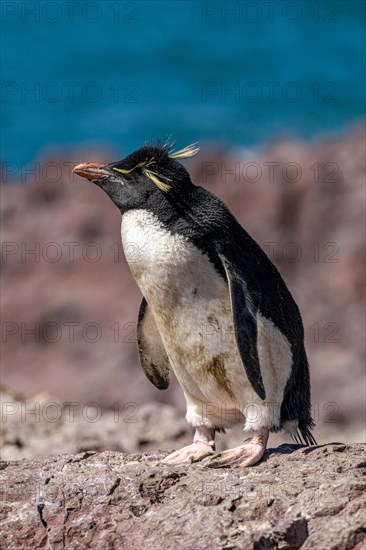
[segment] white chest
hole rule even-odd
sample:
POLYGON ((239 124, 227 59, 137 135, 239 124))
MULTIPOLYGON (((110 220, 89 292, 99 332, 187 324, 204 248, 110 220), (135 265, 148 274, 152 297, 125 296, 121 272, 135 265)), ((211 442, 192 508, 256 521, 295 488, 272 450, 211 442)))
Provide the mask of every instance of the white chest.
POLYGON ((181 235, 172 234, 162 226, 155 216, 143 210, 135 210, 124 215, 122 225, 122 241, 129 267, 149 305, 152 309, 157 325, 166 349, 176 372, 177 376, 198 370, 211 358, 224 353, 227 346, 231 346, 231 357, 236 348, 234 338, 228 289, 226 283, 219 275, 207 256, 181 235))
MULTIPOLYGON (((147 299, 160 293, 164 293, 164 302, 172 293, 178 298, 187 294, 198 297, 202 296, 207 300, 224 296, 228 299, 228 292, 225 282, 221 279, 208 258, 189 241, 181 235, 170 233, 159 221, 156 216, 144 210, 133 210, 125 213, 122 220, 121 237, 126 259, 133 274, 142 291, 147 299)), ((191 305, 195 298, 189 299, 191 305)))

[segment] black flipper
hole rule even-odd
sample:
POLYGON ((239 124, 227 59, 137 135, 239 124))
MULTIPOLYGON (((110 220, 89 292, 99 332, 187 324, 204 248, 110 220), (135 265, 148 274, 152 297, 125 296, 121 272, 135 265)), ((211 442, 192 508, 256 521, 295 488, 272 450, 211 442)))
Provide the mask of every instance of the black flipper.
POLYGON ((245 282, 232 263, 223 255, 219 253, 219 257, 224 267, 229 288, 230 297, 234 326, 236 340, 247 376, 254 390, 263 401, 266 396, 265 390, 261 374, 257 348, 257 325, 255 308, 252 302, 245 282))
POLYGON ((161 339, 155 320, 151 311, 148 306, 146 299, 143 296, 139 309, 137 329, 138 350, 140 363, 145 374, 152 384, 161 390, 169 388, 170 375, 169 360, 161 339))

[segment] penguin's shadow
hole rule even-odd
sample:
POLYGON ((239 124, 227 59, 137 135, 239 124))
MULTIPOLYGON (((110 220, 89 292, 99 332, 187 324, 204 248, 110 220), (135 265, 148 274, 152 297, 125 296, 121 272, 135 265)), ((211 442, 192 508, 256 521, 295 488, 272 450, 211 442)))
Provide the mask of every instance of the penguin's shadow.
POLYGON ((309 446, 298 444, 288 444, 290 443, 282 444, 275 448, 268 448, 265 452, 261 460, 258 465, 262 463, 267 461, 271 455, 289 455, 299 450, 303 450, 303 454, 307 455, 316 450, 322 448, 326 447, 330 445, 346 445, 342 442, 332 442, 319 445, 309 446))

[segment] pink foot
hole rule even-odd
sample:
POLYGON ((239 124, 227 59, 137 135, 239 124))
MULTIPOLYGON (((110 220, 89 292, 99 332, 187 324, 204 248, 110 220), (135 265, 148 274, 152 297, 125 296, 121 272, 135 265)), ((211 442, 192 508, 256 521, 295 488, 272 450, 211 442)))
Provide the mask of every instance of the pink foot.
POLYGON ((219 468, 231 464, 239 465, 241 467, 247 467, 256 464, 262 458, 265 451, 269 433, 268 428, 262 428, 255 432, 251 440, 248 444, 242 445, 235 448, 224 451, 223 452, 213 456, 211 460, 207 466, 213 468, 219 468))
POLYGON ((178 464, 186 462, 191 462, 189 463, 197 462, 214 453, 215 445, 215 430, 204 426, 199 426, 196 430, 193 442, 192 444, 176 451, 164 458, 162 462, 169 464, 178 464))

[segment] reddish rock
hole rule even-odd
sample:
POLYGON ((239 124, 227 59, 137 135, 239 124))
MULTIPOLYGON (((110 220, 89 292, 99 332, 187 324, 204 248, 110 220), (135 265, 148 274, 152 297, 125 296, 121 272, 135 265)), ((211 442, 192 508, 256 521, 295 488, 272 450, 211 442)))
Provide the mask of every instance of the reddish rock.
POLYGON ((3 546, 10 549, 31 548, 87 548, 170 549, 191 548, 197 550, 209 548, 226 549, 293 549, 342 550, 361 549, 366 542, 365 506, 366 502, 365 455, 361 445, 332 445, 304 449, 296 445, 284 445, 276 449, 269 449, 261 463, 249 469, 231 468, 216 470, 205 468, 205 463, 176 466, 161 465, 160 460, 166 453, 157 451, 144 454, 128 454, 109 451, 62 455, 36 459, 1 463, 1 506, 3 546))

